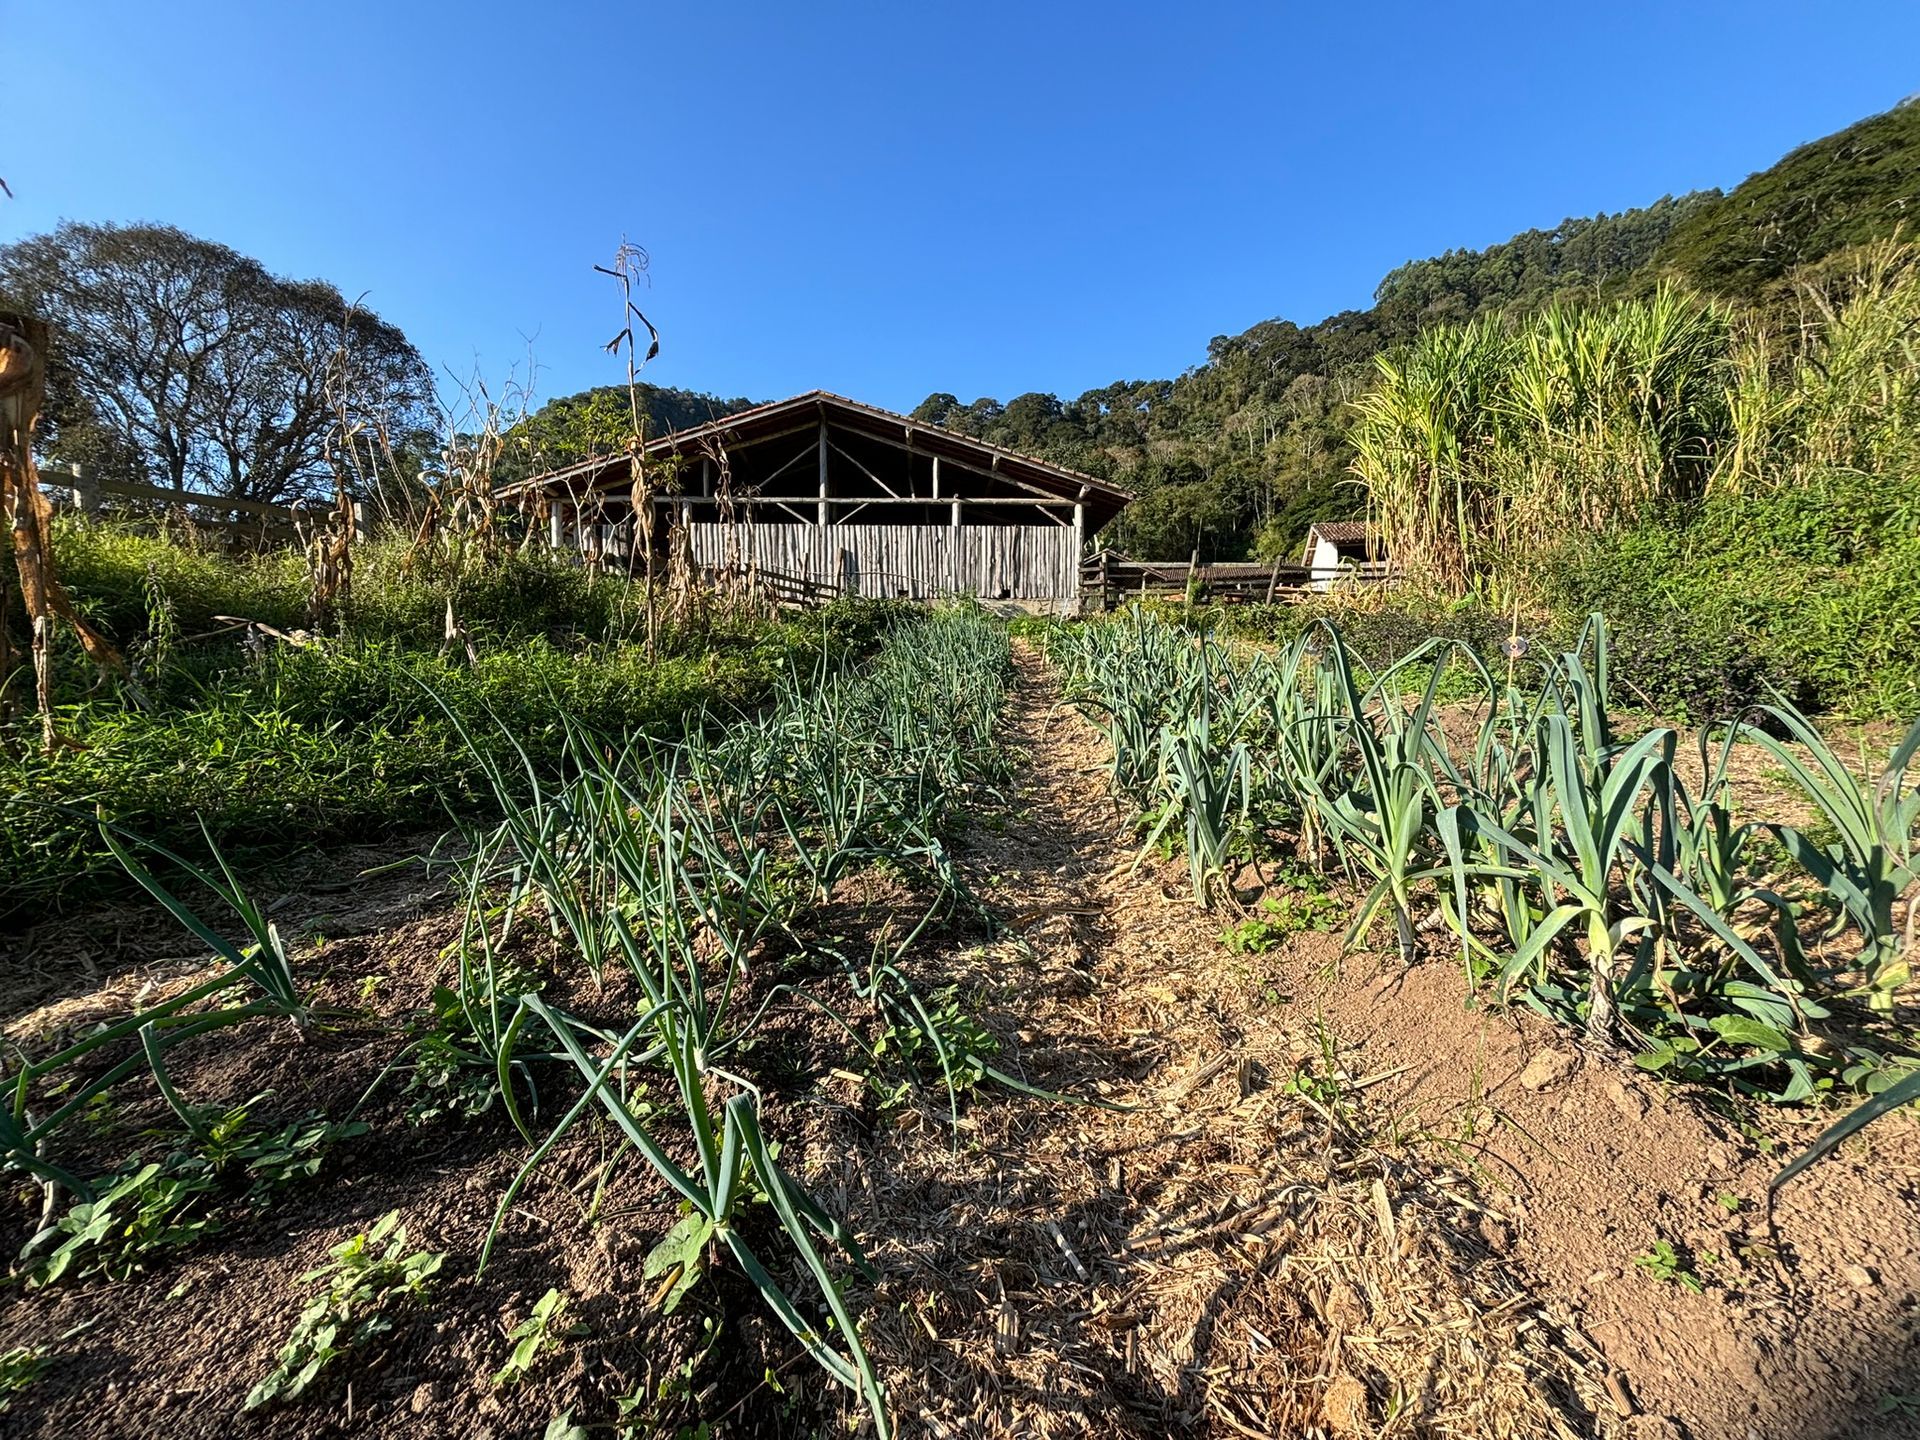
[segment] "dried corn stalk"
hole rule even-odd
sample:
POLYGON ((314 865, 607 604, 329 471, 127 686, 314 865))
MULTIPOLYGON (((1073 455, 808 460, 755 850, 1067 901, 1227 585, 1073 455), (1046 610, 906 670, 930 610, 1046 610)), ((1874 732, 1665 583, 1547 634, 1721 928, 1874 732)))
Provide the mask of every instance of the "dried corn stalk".
POLYGON ((301 537, 309 584, 308 617, 316 629, 345 607, 350 600, 353 565, 352 548, 358 522, 352 498, 343 488, 323 521, 308 531, 301 510, 294 511, 296 532, 301 537))
MULTIPOLYGON (((32 455, 32 436, 44 395, 48 327, 43 320, 0 313, 0 502, 10 530, 17 577, 31 629, 37 705, 42 720, 43 742, 50 751, 58 742, 53 725, 51 699, 51 645, 58 619, 71 625, 89 658, 100 667, 124 673, 124 662, 112 645, 77 614, 54 572, 51 543, 51 506, 42 493, 32 455)), ((0 677, 10 668, 11 648, 5 637, 6 592, 0 587, 0 677)))

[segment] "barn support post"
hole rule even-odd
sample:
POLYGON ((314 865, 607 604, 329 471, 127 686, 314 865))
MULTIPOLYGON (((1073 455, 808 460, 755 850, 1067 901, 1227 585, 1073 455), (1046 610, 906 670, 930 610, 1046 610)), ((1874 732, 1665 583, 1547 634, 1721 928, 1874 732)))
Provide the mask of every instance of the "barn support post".
POLYGON ((949 531, 953 590, 956 595, 963 593, 962 526, 962 501, 956 494, 951 503, 951 517, 949 531))
POLYGON ((549 549, 557 554, 561 549, 564 541, 564 524, 561 512, 561 502, 556 498, 550 500, 548 517, 549 549))
POLYGON ((99 486, 79 462, 73 462, 70 467, 73 479, 72 487, 75 506, 82 514, 90 516, 98 512, 101 503, 99 486))
POLYGON ((1077 616, 1082 610, 1080 577, 1084 551, 1086 518, 1084 501, 1076 501, 1073 511, 1073 543, 1069 573, 1072 590, 1068 613, 1077 616))
POLYGON ((828 476, 828 428, 824 416, 819 423, 817 437, 818 503, 817 523, 823 527, 829 525, 828 476))

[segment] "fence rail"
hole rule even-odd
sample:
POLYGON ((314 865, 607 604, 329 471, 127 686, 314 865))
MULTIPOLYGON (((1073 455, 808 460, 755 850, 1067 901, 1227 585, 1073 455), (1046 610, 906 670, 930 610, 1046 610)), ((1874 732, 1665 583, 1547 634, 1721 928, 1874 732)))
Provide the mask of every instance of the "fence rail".
MULTIPOLYGON (((40 468, 41 487, 58 508, 70 508, 86 515, 102 514, 116 501, 134 501, 184 512, 195 526, 272 544, 300 542, 300 527, 321 524, 333 506, 329 503, 290 506, 87 475, 78 464, 62 469, 40 468)), ((361 539, 368 533, 364 506, 354 502, 356 530, 361 539)))
POLYGON ((1108 611, 1128 596, 1185 595, 1197 583, 1212 600, 1225 603, 1274 602, 1296 599, 1312 587, 1316 578, 1311 566, 1241 562, 1197 565, 1190 562, 1142 562, 1104 552, 1082 565, 1082 602, 1108 611))

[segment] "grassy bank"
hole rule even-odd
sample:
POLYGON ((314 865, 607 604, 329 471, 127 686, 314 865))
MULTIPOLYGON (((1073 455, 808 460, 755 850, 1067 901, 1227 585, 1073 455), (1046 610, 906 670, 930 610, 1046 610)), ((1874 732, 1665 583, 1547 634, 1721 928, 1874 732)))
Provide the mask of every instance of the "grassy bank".
MULTIPOLYGON (((890 619, 885 606, 850 604, 784 623, 707 614, 668 626, 651 660, 636 636, 642 622, 632 585, 539 556, 503 556, 484 566, 404 565, 399 547, 368 546, 345 614, 303 646, 276 641, 217 617, 243 617, 291 633, 306 623, 304 578, 295 557, 236 558, 118 530, 90 527, 61 535, 62 569, 79 605, 129 656, 134 680, 89 690, 92 677, 74 656, 62 656, 59 728, 75 745, 45 754, 30 716, 5 726, 0 785, 7 821, 0 838, 0 924, 24 924, 71 896, 118 882, 118 869, 99 838, 95 814, 161 843, 201 847, 201 827, 242 864, 271 860, 308 846, 369 838, 484 805, 482 768, 460 731, 500 758, 517 742, 538 765, 558 759, 568 719, 600 733, 676 732, 690 712, 754 706, 787 670, 867 648, 890 619), (475 649, 443 642, 449 602, 475 649)), ((20 699, 31 676, 15 675, 13 695, 20 699)))

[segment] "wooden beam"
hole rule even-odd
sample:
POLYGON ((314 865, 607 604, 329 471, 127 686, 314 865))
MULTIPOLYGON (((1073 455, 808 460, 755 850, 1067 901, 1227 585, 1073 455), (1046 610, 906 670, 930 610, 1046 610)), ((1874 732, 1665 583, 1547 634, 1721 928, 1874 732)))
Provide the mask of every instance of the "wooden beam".
POLYGON ((829 523, 828 478, 828 452, 829 446, 826 421, 823 413, 819 419, 817 438, 818 473, 817 524, 825 528, 829 523))
MULTIPOLYGON (((838 444, 833 444, 832 449, 854 465, 875 484, 885 491, 889 497, 896 499, 911 499, 913 496, 901 497, 894 489, 838 444)), ((911 489, 911 476, 909 472, 909 489, 911 489)))
MULTIPOLYGON (((1056 504, 1072 504, 1073 497, 1056 493, 1012 476, 952 457, 945 457, 949 463, 969 472, 1010 485, 1046 499, 1056 504)), ((880 443, 916 453, 911 445, 863 430, 857 432, 880 443)), ((999 458, 997 454, 993 457, 996 464, 999 458)))
POLYGON ((758 483, 763 486, 778 478, 796 465, 810 457, 814 452, 814 444, 811 439, 798 453, 758 483))
MULTIPOLYGON (((839 497, 831 503, 882 506, 935 506, 957 502, 976 507, 1014 507, 1027 506, 1046 511, 1070 512, 1075 502, 1067 500, 1020 495, 1016 496, 982 497, 947 496, 940 499, 913 496, 839 497)), ((770 495, 748 491, 736 496, 736 503, 787 504, 813 505, 817 503, 817 495, 770 495)), ((670 495, 656 495, 655 504, 673 504, 686 497, 670 495)), ((716 497, 691 497, 696 504, 717 504, 716 497)), ((1051 516, 1062 524, 1069 522, 1060 516, 1051 516)))
POLYGON ((1083 501, 1075 503, 1073 517, 1073 565, 1076 578, 1076 592, 1073 604, 1073 611, 1076 615, 1079 611, 1077 579, 1085 544, 1085 505, 1083 501))

